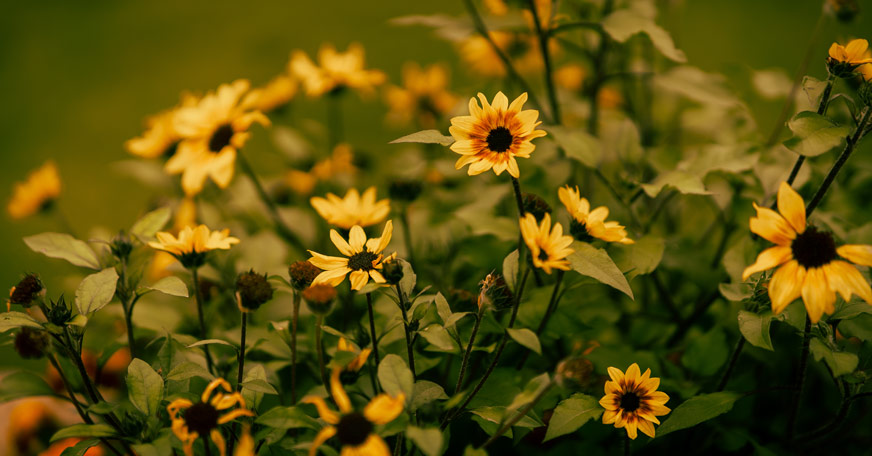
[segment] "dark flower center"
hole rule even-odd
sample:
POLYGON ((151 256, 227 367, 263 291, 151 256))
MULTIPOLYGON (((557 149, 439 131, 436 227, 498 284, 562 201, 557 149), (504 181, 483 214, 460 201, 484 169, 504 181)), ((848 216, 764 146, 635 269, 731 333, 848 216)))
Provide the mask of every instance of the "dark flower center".
POLYGON ((208 146, 211 151, 217 153, 221 151, 225 146, 229 145, 231 139, 234 134, 234 130, 230 124, 223 124, 214 131, 209 141, 209 145, 208 146))
POLYGON ((337 426, 337 436, 339 440, 343 445, 358 446, 364 443, 373 430, 373 426, 362 414, 354 412, 341 417, 337 426))
POLYGON ((365 250, 355 254, 350 257, 348 263, 348 267, 353 270, 359 270, 368 271, 373 269, 373 262, 378 258, 377 254, 365 250))
POLYGON ((800 265, 808 269, 822 266, 831 262, 837 258, 835 242, 830 232, 820 231, 814 227, 809 226, 802 234, 798 234, 791 244, 791 248, 793 256, 800 265))
POLYGON ((491 130, 487 136, 486 141, 490 150, 496 152, 504 152, 511 147, 513 140, 511 132, 505 127, 500 126, 491 130))
POLYGON ((540 248, 540 252, 537 258, 544 262, 548 260, 549 256, 545 249, 540 248))
POLYGON ((620 403, 620 408, 627 412, 632 412, 638 409, 640 405, 640 400, 639 396, 631 392, 629 392, 622 395, 620 403))
POLYGON ((209 403, 197 402, 184 411, 184 419, 185 423, 190 430, 196 432, 203 437, 208 436, 210 432, 218 426, 219 411, 209 403))

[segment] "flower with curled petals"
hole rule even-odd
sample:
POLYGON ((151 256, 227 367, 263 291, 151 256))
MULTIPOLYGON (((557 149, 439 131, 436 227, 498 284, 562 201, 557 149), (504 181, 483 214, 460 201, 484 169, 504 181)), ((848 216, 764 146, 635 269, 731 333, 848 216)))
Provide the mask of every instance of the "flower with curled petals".
POLYGON ((57 167, 53 161, 49 160, 38 169, 30 173, 24 182, 19 182, 14 185, 13 195, 7 206, 7 211, 12 219, 21 219, 33 215, 50 207, 59 196, 61 192, 61 182, 57 167))
POLYGON ((634 440, 637 436, 637 430, 641 430, 645 434, 653 438, 655 434, 654 424, 661 424, 656 417, 668 414, 671 410, 665 406, 669 399, 668 395, 657 390, 661 380, 656 377, 650 377, 651 372, 648 368, 641 376, 639 366, 634 362, 628 368, 625 373, 614 367, 608 367, 608 372, 611 380, 607 381, 604 386, 605 394, 599 401, 600 405, 605 409, 602 418, 604 424, 614 424, 615 428, 625 428, 629 437, 634 440))
POLYGON ((591 210, 591 206, 588 200, 581 196, 577 186, 573 189, 567 185, 558 190, 559 198, 573 218, 570 229, 573 235, 580 240, 588 240, 594 238, 609 242, 615 242, 623 244, 634 244, 633 240, 627 237, 627 232, 625 227, 614 221, 605 221, 609 214, 609 208, 601 206, 591 210))
POLYGON ((153 248, 170 253, 186 267, 194 267, 202 265, 205 260, 205 254, 210 251, 220 249, 225 250, 241 241, 237 238, 228 235, 230 230, 212 231, 205 225, 200 225, 195 228, 188 226, 180 231, 178 238, 167 232, 156 232, 157 241, 152 241, 147 244, 153 248))
MULTIPOLYGON (((371 278, 378 283, 386 282, 380 271, 382 267, 382 262, 386 260, 382 253, 389 243, 392 235, 392 220, 386 223, 381 237, 367 240, 366 235, 362 227, 358 225, 352 226, 347 243, 336 230, 331 229, 330 238, 339 251, 347 257, 336 257, 328 256, 309 250, 312 257, 307 261, 323 270, 313 281, 313 285, 326 283, 334 287, 339 285, 348 274, 352 290, 361 290, 371 278)), ((387 257, 393 258, 395 253, 387 257)))
POLYGON ((182 441, 185 455, 190 456, 194 454, 193 446, 197 439, 202 437, 205 445, 210 445, 205 436, 208 436, 218 449, 221 456, 226 454, 226 442, 218 427, 242 416, 254 416, 254 413, 246 408, 245 401, 240 392, 234 392, 229 383, 220 377, 210 382, 201 396, 200 401, 195 403, 186 399, 176 399, 168 405, 167 410, 172 421, 171 428, 174 435, 182 441), (225 410, 229 410, 224 415, 220 413, 225 410))
POLYGON ((872 266, 872 245, 843 245, 838 248, 831 233, 806 224, 806 211, 803 198, 786 183, 782 182, 778 190, 777 201, 778 212, 753 204, 758 214, 750 219, 750 231, 777 245, 761 252, 754 263, 743 271, 743 281, 758 272, 778 267, 768 283, 768 290, 774 314, 780 313, 793 301, 801 297, 812 323, 818 323, 823 313, 834 314, 835 292, 839 293, 846 302, 855 294, 872 305, 872 288, 855 266, 841 258, 860 265, 872 266))
POLYGON ((550 214, 544 213, 541 224, 537 224, 534 214, 528 213, 520 221, 520 230, 523 238, 531 253, 533 265, 544 270, 547 274, 551 273, 552 268, 564 270, 571 270, 566 257, 575 252, 570 246, 573 241, 572 236, 563 236, 563 228, 559 223, 555 223, 552 230, 550 214))
POLYGON ((352 43, 345 52, 340 52, 331 44, 323 44, 319 50, 317 66, 303 51, 296 50, 292 53, 289 67, 291 74, 300 80, 307 95, 311 97, 317 97, 329 93, 335 94, 347 88, 355 90, 365 95, 373 93, 376 86, 380 85, 386 81, 386 75, 382 71, 365 68, 365 50, 359 43, 352 43))
POLYGON ((364 227, 376 224, 382 221, 390 213, 390 199, 376 200, 376 187, 369 187, 362 195, 354 188, 350 189, 342 199, 333 193, 327 193, 326 198, 314 197, 309 200, 311 204, 322 218, 332 225, 345 229, 349 229, 356 225, 364 227))
POLYGON ((345 371, 359 371, 365 364, 372 350, 371 348, 359 349, 354 345, 350 343, 343 337, 341 337, 338 342, 337 347, 337 352, 342 351, 356 353, 356 356, 342 369, 345 371))

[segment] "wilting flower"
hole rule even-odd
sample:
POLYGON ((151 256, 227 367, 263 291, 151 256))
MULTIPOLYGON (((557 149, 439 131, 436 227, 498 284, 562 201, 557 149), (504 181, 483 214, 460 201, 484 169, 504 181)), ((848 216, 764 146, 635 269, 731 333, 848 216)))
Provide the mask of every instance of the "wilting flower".
POLYGON ((346 365, 343 370, 348 371, 359 371, 365 364, 371 352, 371 348, 367 348, 360 350, 352 344, 347 341, 344 337, 341 337, 338 342, 337 347, 337 351, 341 351, 357 353, 353 360, 346 365))
POLYGON ((817 323, 824 312, 830 314, 834 312, 835 292, 839 293, 847 303, 854 293, 872 305, 872 289, 855 266, 838 258, 841 257, 859 265, 872 266, 872 245, 844 245, 837 248, 832 234, 806 224, 806 211, 802 197, 786 183, 782 182, 777 195, 778 212, 753 204, 758 214, 750 219, 750 231, 777 245, 760 252, 755 263, 744 269, 743 280, 747 280, 752 274, 780 266, 772 276, 768 285, 768 292, 771 300, 773 313, 778 314, 797 298, 801 297, 812 323, 817 323))
POLYGON ((292 74, 300 79, 307 94, 312 97, 317 97, 329 92, 335 93, 347 88, 357 90, 367 95, 374 91, 374 87, 380 85, 386 80, 386 76, 383 72, 364 68, 365 53, 363 47, 357 43, 351 43, 345 53, 338 52, 332 44, 325 44, 321 46, 318 55, 318 66, 302 51, 294 51, 291 56, 290 69, 292 74))
POLYGON ((252 89, 244 98, 242 105, 263 112, 271 112, 288 104, 296 94, 298 89, 298 85, 296 80, 286 74, 282 74, 272 79, 262 87, 252 89))
POLYGON ((28 307, 35 301, 43 299, 46 293, 44 285, 37 274, 32 273, 26 275, 14 286, 10 290, 9 299, 7 302, 7 311, 10 310, 12 304, 17 304, 28 307))
POLYGON ((581 240, 590 237, 599 239, 608 242, 617 242, 623 244, 634 244, 633 240, 627 237, 627 233, 625 227, 614 221, 605 221, 609 214, 608 208, 604 206, 598 207, 591 211, 590 204, 586 198, 581 197, 577 186, 573 189, 567 185, 558 189, 558 197, 574 220, 571 227, 572 234, 581 240))
POLYGON ((219 378, 211 381, 202 394, 199 402, 195 403, 186 399, 176 399, 167 406, 167 410, 172 421, 171 426, 172 431, 183 444, 183 449, 186 456, 192 456, 194 442, 202 436, 204 445, 209 445, 206 436, 215 444, 222 456, 226 454, 226 442, 220 431, 219 426, 242 416, 254 416, 254 413, 246 408, 245 401, 241 394, 234 391, 226 380, 219 378), (221 416, 223 410, 229 411, 221 416))
POLYGON ((356 225, 363 227, 373 225, 382 221, 390 213, 390 199, 376 200, 376 187, 369 187, 361 196, 357 190, 351 188, 342 199, 332 193, 327 193, 326 198, 318 197, 310 198, 310 203, 320 216, 330 224, 345 229, 349 229, 356 225))
POLYGON ((205 253, 218 249, 228 249, 233 245, 239 243, 239 239, 229 235, 229 229, 218 231, 212 231, 205 225, 200 225, 195 228, 187 227, 180 231, 178 238, 167 232, 160 232, 156 233, 157 240, 147 243, 153 248, 168 252, 178 259, 185 267, 192 267, 202 265, 205 260, 205 253))
POLYGON ((53 161, 49 160, 39 168, 29 174, 24 182, 15 183, 13 190, 13 195, 7 206, 7 211, 11 218, 16 219, 25 218, 50 207, 60 194, 61 190, 61 183, 57 167, 53 161))
POLYGON ((509 105, 507 97, 502 92, 498 92, 490 105, 483 93, 477 94, 482 104, 481 108, 475 98, 471 98, 469 104, 470 116, 452 117, 449 131, 456 141, 449 148, 462 156, 454 163, 457 170, 469 163, 468 175, 478 175, 492 168, 497 176, 507 169, 511 176, 519 178, 519 169, 515 157, 528 158, 535 148, 532 140, 546 135, 545 131, 535 129, 540 123, 537 110, 521 110, 527 99, 527 94, 523 93, 509 105))
POLYGON ((273 298, 274 290, 268 279, 268 275, 255 273, 253 269, 248 272, 239 274, 237 278, 236 285, 238 304, 241 311, 246 312, 256 310, 261 306, 273 298))
POLYGON ((161 112, 146 119, 146 131, 139 137, 131 139, 125 142, 124 146, 131 154, 146 158, 170 157, 175 153, 178 143, 183 138, 176 129, 175 122, 175 114, 180 108, 196 106, 198 98, 189 93, 182 93, 179 105, 175 107, 161 112))
MULTIPOLYGON (((382 252, 390 242, 392 234, 392 220, 386 223, 381 237, 367 240, 364 230, 358 225, 353 226, 350 231, 348 243, 336 230, 331 229, 330 236, 333 243, 346 258, 328 256, 309 250, 312 256, 308 261, 317 267, 323 270, 313 281, 313 285, 325 283, 335 287, 339 285, 350 272, 349 278, 352 290, 360 290, 365 286, 370 277, 377 283, 386 283, 385 279, 380 272, 384 258, 382 252)), ((393 257, 395 253, 388 257, 393 257)))
POLYGON ((302 402, 315 405, 321 418, 330 425, 318 432, 309 450, 309 456, 314 456, 321 445, 330 438, 336 436, 341 446, 341 455, 390 456, 390 451, 383 439, 374 432, 375 426, 389 423, 399 416, 404 409, 405 395, 401 393, 394 397, 384 393, 377 395, 359 412, 354 410, 349 397, 343 388, 339 378, 340 372, 337 368, 332 371, 330 384, 332 396, 339 409, 338 413, 329 408, 323 398, 316 396, 305 396, 302 402))
POLYGON ((388 120, 397 124, 407 124, 417 119, 420 125, 432 128, 441 117, 449 113, 458 101, 458 97, 447 90, 448 82, 448 69, 443 65, 435 64, 423 69, 415 62, 409 62, 403 65, 402 73, 403 87, 390 86, 385 92, 385 99, 389 107, 388 120))
POLYGON ((671 410, 665 406, 669 399, 668 395, 657 390, 661 379, 650 377, 651 372, 648 368, 640 377, 640 367, 634 362, 625 373, 614 367, 608 367, 608 372, 611 379, 604 384, 605 396, 598 401, 605 410, 602 418, 604 424, 613 424, 617 428, 625 428, 629 437, 634 440, 637 436, 637 429, 653 438, 655 434, 654 424, 661 424, 656 417, 668 414, 671 410))
POLYGON ((249 89, 249 82, 245 80, 238 80, 230 84, 223 84, 214 92, 207 93, 195 106, 182 107, 175 113, 174 124, 176 130, 182 138, 175 153, 167 162, 165 166, 166 171, 172 174, 182 173, 182 186, 186 194, 193 195, 200 192, 207 178, 212 180, 221 188, 226 188, 232 180, 237 152, 250 137, 249 128, 255 121, 265 126, 270 124, 269 120, 259 111, 240 103, 243 96, 249 89))
POLYGON ((533 265, 544 270, 547 274, 551 273, 552 268, 564 270, 570 270, 570 264, 565 258, 575 251, 569 247, 573 241, 572 236, 563 236, 563 228, 559 223, 555 223, 552 230, 550 214, 544 213, 541 224, 537 225, 536 217, 532 214, 528 213, 520 221, 520 228, 523 238, 531 253, 533 265))

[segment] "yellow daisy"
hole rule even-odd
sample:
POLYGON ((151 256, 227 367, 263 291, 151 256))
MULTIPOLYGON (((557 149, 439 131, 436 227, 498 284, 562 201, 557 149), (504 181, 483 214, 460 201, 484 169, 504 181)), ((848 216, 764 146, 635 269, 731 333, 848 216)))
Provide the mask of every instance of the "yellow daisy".
MULTIPOLYGON (((508 56, 516 70, 522 73, 531 73, 541 70, 544 64, 539 51, 538 39, 533 34, 516 33, 501 31, 490 31, 490 36, 496 45, 508 56)), ((485 77, 501 78, 506 76, 506 70, 503 62, 494 51, 490 43, 483 36, 476 35, 468 38, 461 42, 458 50, 461 58, 469 69, 485 77)))
POLYGON ((207 178, 211 179, 221 188, 226 188, 232 179, 237 151, 243 146, 250 136, 248 130, 255 121, 267 127, 271 123, 262 112, 250 108, 239 102, 249 89, 249 82, 245 80, 238 80, 230 84, 223 84, 214 92, 210 92, 194 106, 180 108, 175 115, 174 126, 182 138, 175 153, 167 162, 164 169, 171 174, 182 174, 182 186, 186 194, 193 195, 200 192, 207 178))
POLYGON ((330 438, 336 436, 341 446, 340 456, 390 456, 390 451, 383 439, 374 432, 375 426, 389 423, 400 415, 404 408, 405 396, 401 393, 394 397, 384 393, 377 395, 359 412, 354 410, 349 397, 343 388, 339 378, 340 372, 337 368, 332 371, 330 384, 332 396, 339 409, 338 413, 329 408, 323 398, 316 396, 305 396, 301 402, 315 405, 321 418, 329 425, 318 432, 309 450, 309 456, 315 456, 319 447, 330 438))
POLYGON ((350 145, 346 143, 341 143, 335 146, 331 156, 324 159, 316 163, 311 169, 312 175, 321 180, 327 180, 341 174, 351 175, 357 172, 357 168, 353 163, 354 154, 350 145))
POLYGON ((49 160, 36 170, 30 173, 24 182, 15 183, 12 197, 7 206, 7 211, 11 218, 20 219, 30 216, 48 208, 57 199, 61 191, 61 183, 57 167, 53 161, 49 160))
POLYGON ((562 66, 555 71, 554 74, 555 83, 559 86, 571 91, 576 92, 582 89, 584 81, 587 75, 587 72, 583 66, 575 63, 571 63, 562 66))
POLYGON ((229 236, 229 229, 218 231, 212 231, 205 225, 200 225, 195 228, 188 226, 180 231, 178 238, 167 232, 156 232, 157 241, 152 241, 147 244, 153 248, 170 253, 184 265, 189 267, 202 265, 205 260, 204 254, 212 250, 220 249, 225 250, 241 241, 237 238, 229 236))
POLYGON ((298 89, 298 82, 287 74, 282 74, 275 77, 262 87, 252 89, 244 98, 242 105, 263 112, 271 112, 288 104, 296 94, 298 89))
POLYGON ((830 60, 841 63, 856 65, 868 63, 872 63, 872 59, 865 54, 869 48, 868 41, 864 39, 854 39, 844 46, 834 42, 829 49, 828 54, 830 60))
POLYGON ((447 90, 449 76, 447 66, 435 64, 423 69, 415 62, 407 62, 403 67, 402 75, 403 87, 390 86, 385 92, 385 99, 390 109, 387 117, 390 122, 401 125, 410 123, 415 119, 422 127, 432 128, 436 125, 437 121, 452 110, 458 101, 458 97, 447 90))
POLYGON ((183 444, 183 450, 186 456, 193 456, 193 446, 197 438, 203 437, 204 445, 210 445, 206 439, 207 434, 216 446, 221 456, 226 454, 226 442, 218 426, 243 416, 254 416, 254 413, 246 408, 245 401, 240 393, 234 391, 226 380, 219 378, 212 381, 203 392, 200 401, 196 403, 186 399, 176 399, 167 406, 167 410, 172 421, 171 426, 172 431, 183 444), (235 405, 239 407, 229 411, 222 416, 220 411, 232 409, 235 405), (225 391, 218 390, 219 387, 225 391))
POLYGON ((573 241, 572 236, 563 236, 563 228, 560 223, 555 223, 552 230, 550 214, 545 213, 540 225, 533 214, 527 213, 524 218, 520 218, 520 230, 524 240, 530 250, 534 266, 542 269, 549 275, 552 268, 564 270, 570 270, 569 262, 565 258, 575 251, 569 247, 573 241))
POLYGON ((377 224, 386 218, 390 211, 390 199, 376 200, 376 187, 369 187, 361 196, 357 190, 351 188, 342 199, 332 193, 327 193, 326 198, 314 197, 310 199, 310 203, 320 216, 330 224, 347 230, 356 225, 363 227, 377 224))
POLYGON ((598 207, 591 211, 590 204, 586 198, 581 197, 577 186, 573 189, 567 185, 558 189, 558 197, 574 220, 571 227, 572 234, 581 240, 596 238, 608 242, 617 242, 623 244, 634 244, 633 240, 627 237, 627 232, 625 227, 614 221, 605 221, 609 214, 608 208, 604 206, 598 207))
MULTIPOLYGON (((386 223, 381 237, 367 240, 363 228, 358 225, 353 226, 350 231, 348 243, 336 230, 331 229, 330 236, 333 243, 346 258, 328 256, 309 250, 312 256, 308 261, 317 267, 323 270, 313 281, 313 285, 325 283, 335 287, 339 285, 350 272, 349 278, 352 290, 360 290, 365 286, 370 277, 377 283, 386 283, 385 279, 380 272, 384 259, 382 252, 390 242, 392 234, 392 220, 386 223)), ((392 259, 395 253, 387 257, 392 259)))
POLYGON ((177 146, 182 137, 175 128, 175 114, 180 108, 192 107, 196 105, 198 100, 195 96, 189 93, 183 93, 179 105, 173 108, 161 112, 146 119, 146 131, 139 137, 131 139, 125 142, 124 146, 131 154, 145 158, 171 157, 176 151, 177 146))
POLYGON ((336 93, 346 88, 354 89, 365 94, 371 94, 375 87, 385 82, 386 76, 383 72, 364 68, 365 54, 363 47, 357 43, 351 43, 345 53, 338 52, 332 44, 325 44, 321 46, 318 55, 318 66, 302 51, 293 51, 289 65, 291 74, 300 79, 307 94, 311 97, 317 97, 329 92, 336 93))
POLYGON ((492 168, 497 176, 507 169, 511 176, 519 178, 519 171, 516 157, 528 158, 535 148, 532 140, 546 135, 545 131, 535 129, 540 123, 537 110, 521 110, 527 99, 527 94, 523 93, 509 105, 507 97, 502 92, 498 92, 490 105, 484 94, 479 93, 478 97, 481 101, 481 108, 475 98, 471 98, 469 104, 470 116, 452 117, 449 131, 456 141, 449 148, 462 156, 454 163, 457 170, 469 163, 468 175, 478 175, 492 168))
POLYGON ((625 428, 629 437, 634 440, 637 436, 637 428, 650 437, 655 437, 655 431, 654 424, 661 424, 656 417, 668 414, 671 410, 665 406, 669 399, 668 395, 657 390, 661 379, 654 377, 650 377, 651 372, 648 368, 641 376, 639 366, 634 362, 625 373, 614 367, 608 367, 608 372, 611 380, 606 382, 604 387, 605 395, 599 401, 601 406, 605 409, 602 419, 604 424, 614 424, 615 428, 625 428))
POLYGON ((778 314, 797 298, 801 297, 812 323, 817 323, 824 312, 830 314, 834 312, 835 293, 837 292, 848 302, 854 293, 872 305, 872 289, 855 266, 838 258, 840 257, 859 265, 872 266, 872 245, 845 245, 837 247, 832 234, 807 225, 803 198, 786 183, 782 182, 777 195, 777 211, 753 204, 758 214, 750 219, 750 231, 777 245, 761 252, 754 263, 743 271, 743 280, 747 280, 753 274, 780 266, 770 279, 768 287, 773 313, 778 314))
POLYGON ((338 340, 337 350, 339 351, 356 352, 357 354, 353 360, 349 364, 345 366, 344 371, 359 371, 365 364, 372 350, 368 348, 360 350, 348 341, 343 337, 338 340))

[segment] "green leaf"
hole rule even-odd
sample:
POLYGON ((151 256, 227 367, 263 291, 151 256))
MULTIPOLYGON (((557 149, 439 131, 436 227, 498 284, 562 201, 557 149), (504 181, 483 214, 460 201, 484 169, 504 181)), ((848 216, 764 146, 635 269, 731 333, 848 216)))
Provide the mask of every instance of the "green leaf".
POLYGON ((148 213, 135 222, 130 230, 130 234, 135 236, 145 241, 151 240, 155 235, 155 233, 163 229, 171 217, 172 213, 171 209, 165 206, 148 213))
POLYGON ((705 394, 693 397, 675 408, 669 416, 657 430, 657 437, 661 438, 665 435, 679 430, 689 428, 706 421, 714 418, 731 410, 735 401, 742 397, 740 393, 730 392, 719 392, 710 394, 705 394))
POLYGON ((621 270, 633 277, 644 274, 648 274, 655 270, 660 263, 665 249, 665 242, 662 237, 651 235, 647 235, 637 240, 634 244, 626 245, 614 252, 615 262, 621 270))
POLYGON ((56 441, 72 437, 113 437, 117 435, 116 431, 110 426, 106 424, 86 424, 80 423, 60 429, 52 436, 50 440, 52 443, 56 441))
POLYGON ((580 274, 593 278, 622 292, 632 299, 634 299, 633 292, 621 270, 614 263, 605 250, 596 248, 585 242, 575 241, 571 247, 576 251, 568 257, 572 269, 580 274))
POLYGON ((543 443, 563 435, 573 433, 591 419, 598 419, 604 411, 596 398, 580 393, 576 393, 559 403, 556 407, 549 422, 545 437, 543 443))
POLYGON ((427 349, 438 351, 452 353, 456 352, 459 350, 454 341, 443 326, 438 324, 432 324, 417 332, 432 345, 427 349))
POLYGON ((100 440, 90 439, 88 440, 83 440, 78 442, 74 445, 64 449, 60 456, 84 456, 90 448, 95 446, 99 444, 100 440))
POLYGON ((692 371, 702 376, 709 376, 714 375, 727 360, 729 354, 729 350, 724 333, 719 327, 715 327, 707 333, 692 339, 687 349, 681 359, 683 365, 692 371))
POLYGON ((612 38, 621 43, 625 42, 632 36, 638 33, 644 33, 648 35, 656 49, 667 58, 676 62, 683 63, 688 61, 684 52, 676 48, 670 35, 662 28, 657 25, 650 19, 632 10, 624 9, 613 12, 602 21, 602 27, 612 38))
POLYGON ((525 328, 518 329, 512 328, 507 328, 506 331, 510 337, 521 345, 531 350, 540 355, 541 355, 541 344, 536 334, 529 329, 525 328))
POLYGON ((831 370, 834 377, 837 377, 854 372, 858 365, 859 359, 857 355, 852 353, 835 351, 816 338, 812 338, 809 347, 811 353, 817 361, 823 360, 831 370))
POLYGON ((5 312, 0 313, 0 333, 13 329, 21 327, 27 327, 37 329, 43 329, 43 326, 36 320, 28 314, 16 311, 5 312))
POLYGON ((827 82, 818 79, 811 76, 804 76, 802 82, 802 87, 807 96, 811 106, 819 106, 819 101, 826 87, 827 82))
POLYGON ((602 146, 599 139, 582 130, 575 128, 572 129, 558 126, 550 126, 546 129, 559 146, 565 151, 567 156, 576 160, 589 168, 596 168, 601 160, 602 154, 602 146))
POLYGON ((409 425, 406 430, 406 436, 410 438, 426 456, 440 456, 444 442, 443 433, 437 428, 421 428, 409 425))
POLYGON ((408 400, 412 398, 414 391, 414 383, 413 376, 405 361, 397 355, 393 354, 387 354, 381 361, 378 367, 378 376, 379 382, 386 393, 395 396, 402 392, 408 400))
POLYGON ((248 389, 255 392, 276 395, 279 393, 270 383, 268 383, 265 379, 253 378, 252 379, 246 380, 242 383, 243 388, 248 389))
POLYGON ((207 339, 200 341, 196 342, 187 346, 187 348, 192 348, 205 345, 215 344, 229 346, 234 348, 238 348, 234 344, 223 340, 217 339, 207 339))
POLYGON ((822 154, 840 145, 850 132, 850 126, 840 126, 829 118, 811 111, 804 111, 797 114, 787 123, 794 136, 783 143, 787 148, 801 155, 812 157, 822 154))
POLYGON ((666 186, 671 187, 683 194, 689 194, 706 195, 711 193, 706 190, 704 185, 700 176, 685 171, 677 170, 672 170, 659 175, 650 183, 641 185, 646 194, 652 198, 656 197, 666 186))
POLYGON ((738 282, 736 283, 719 283, 719 290, 722 296, 730 301, 739 302, 751 297, 753 292, 751 284, 738 282))
MULTIPOLYGON (((487 406, 477 408, 469 411, 474 415, 473 420, 477 421, 484 431, 490 435, 492 435, 504 421, 504 417, 507 411, 506 407, 498 406, 487 406)), ((532 410, 513 425, 513 427, 530 428, 535 428, 543 425, 532 410)), ((512 433, 510 428, 504 435, 506 437, 511 437, 512 433)))
POLYGON ((65 233, 56 233, 48 232, 26 237, 23 239, 29 248, 38 253, 41 253, 51 258, 63 259, 74 265, 99 270, 100 268, 100 261, 96 254, 86 242, 77 239, 70 235, 65 233))
POLYGON ((186 284, 180 278, 173 276, 164 277, 153 284, 145 287, 146 289, 160 292, 171 296, 184 297, 189 297, 189 292, 186 284))
POLYGON ((277 406, 267 411, 256 419, 255 423, 266 426, 279 429, 307 428, 316 430, 319 426, 317 421, 309 416, 299 408, 295 407, 289 407, 277 406))
POLYGON ((4 376, 0 382, 0 403, 6 402, 24 397, 43 396, 49 396, 54 394, 54 390, 50 387, 42 377, 33 373, 25 371, 18 371, 4 376))
POLYGON ((185 361, 173 367, 166 376, 166 380, 179 381, 186 380, 194 377, 198 377, 210 380, 214 379, 214 376, 210 373, 205 368, 198 364, 190 361, 185 361))
POLYGON ((89 275, 82 280, 76 291, 76 304, 80 314, 87 316, 101 309, 109 303, 114 296, 118 279, 117 271, 113 268, 107 268, 97 273, 89 275))
MULTIPOLYGON (((549 374, 546 372, 535 377, 529 380, 522 391, 515 396, 510 404, 505 409, 505 413, 510 414, 533 401, 543 390, 551 385, 551 380, 549 374)), ((503 418, 508 418, 508 415, 503 418)))
POLYGON ((158 412, 160 404, 163 398, 164 386, 164 382, 160 375, 147 363, 138 358, 134 358, 128 367, 127 385, 128 387, 128 398, 135 407, 146 416, 156 416, 158 412))
POLYGON ((516 249, 505 257, 503 263, 502 274, 505 281, 511 291, 516 292, 516 283, 518 279, 519 261, 519 251, 516 249))
POLYGON ((254 388, 261 389, 262 384, 258 382, 252 382, 255 380, 260 380, 268 385, 266 372, 262 364, 257 364, 247 372, 243 378, 243 387, 241 392, 246 403, 250 409, 256 409, 259 405, 263 397, 264 392, 253 389, 249 386, 254 386, 254 388))
POLYGON ((450 318, 452 314, 449 304, 444 296, 439 291, 436 295, 434 300, 437 312, 444 325, 450 318))
POLYGON ((456 142, 452 136, 446 136, 437 130, 430 129, 421 131, 393 140, 388 144, 407 143, 439 144, 444 146, 448 146, 456 142))
POLYGON ((446 329, 454 326, 458 321, 467 316, 473 314, 470 312, 456 312, 458 313, 453 313, 443 325, 446 329))
POLYGON ((832 320, 848 320, 856 317, 862 314, 872 314, 872 307, 867 302, 855 299, 846 303, 842 302, 836 306, 836 310, 829 319, 832 320))
POLYGON ((403 278, 399 281, 399 286, 402 292, 407 296, 411 296, 413 292, 416 285, 416 275, 413 270, 411 264, 405 260, 401 259, 398 259, 402 267, 403 273, 403 278))
POLYGON ((738 321, 740 331, 747 341, 753 345, 767 350, 774 351, 770 335, 770 327, 773 317, 770 310, 758 315, 755 313, 743 310, 739 310, 738 321))
POLYGON ((447 400, 448 397, 443 388, 443 387, 433 382, 425 380, 418 380, 414 386, 414 392, 410 406, 410 411, 415 411, 423 405, 439 400, 447 400))

